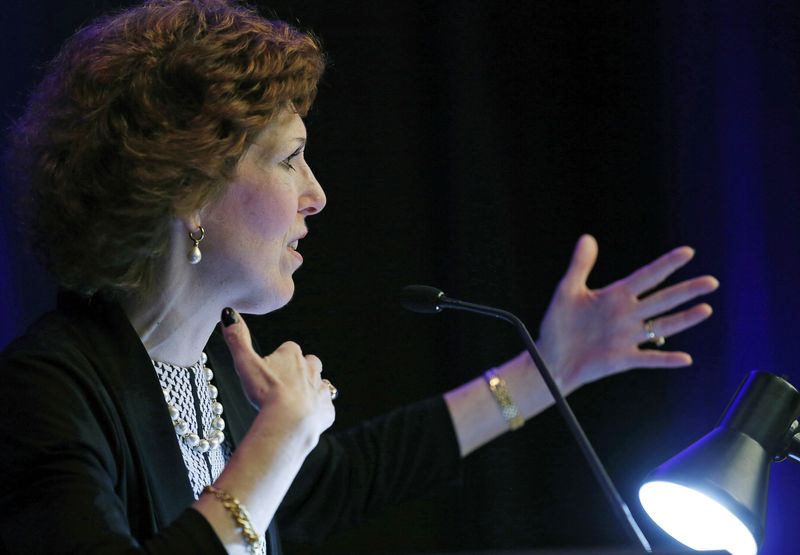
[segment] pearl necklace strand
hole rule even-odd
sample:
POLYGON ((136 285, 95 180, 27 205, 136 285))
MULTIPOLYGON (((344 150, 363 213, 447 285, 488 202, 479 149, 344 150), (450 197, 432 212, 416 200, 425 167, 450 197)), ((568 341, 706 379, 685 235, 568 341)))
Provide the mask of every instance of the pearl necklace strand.
POLYGON ((211 431, 202 439, 199 434, 189 430, 189 425, 184 419, 180 418, 179 410, 170 400, 170 391, 164 387, 162 390, 177 436, 196 452, 202 454, 214 449, 218 449, 225 439, 224 433, 225 423, 222 417, 223 411, 223 405, 217 400, 218 394, 218 389, 210 383, 214 375, 212 370, 206 366, 208 356, 202 352, 200 361, 207 382, 208 392, 211 402, 211 408, 214 415, 211 424, 211 431))

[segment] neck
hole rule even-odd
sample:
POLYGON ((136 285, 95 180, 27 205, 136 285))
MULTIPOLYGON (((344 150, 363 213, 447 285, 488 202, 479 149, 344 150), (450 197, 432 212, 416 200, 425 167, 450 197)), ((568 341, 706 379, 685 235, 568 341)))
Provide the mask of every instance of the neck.
POLYGON ((197 284, 194 272, 197 268, 191 266, 182 256, 168 256, 166 268, 157 278, 151 292, 134 295, 121 302, 122 307, 144 346, 152 359, 180 366, 188 366, 196 362, 219 320, 220 311, 225 305, 223 300, 205 290, 197 284))
POLYGON ((214 328, 218 321, 220 309, 215 306, 198 306, 196 300, 182 295, 177 295, 169 297, 163 296, 143 302, 123 303, 123 309, 152 359, 180 366, 188 366, 197 361, 214 328))

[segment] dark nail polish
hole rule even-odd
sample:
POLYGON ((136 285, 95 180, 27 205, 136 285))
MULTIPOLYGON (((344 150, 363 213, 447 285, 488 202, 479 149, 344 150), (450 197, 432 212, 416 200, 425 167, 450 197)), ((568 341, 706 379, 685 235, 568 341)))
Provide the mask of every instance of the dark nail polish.
POLYGON ((228 327, 233 324, 237 323, 237 318, 235 313, 232 308, 227 307, 222 310, 221 316, 221 320, 224 327, 228 327))

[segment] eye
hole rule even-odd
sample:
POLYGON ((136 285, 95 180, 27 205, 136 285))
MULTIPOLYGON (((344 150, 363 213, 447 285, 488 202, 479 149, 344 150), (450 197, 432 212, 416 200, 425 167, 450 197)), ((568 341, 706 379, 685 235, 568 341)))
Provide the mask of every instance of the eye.
POLYGON ((300 146, 297 150, 293 152, 290 156, 285 159, 282 163, 286 168, 292 171, 295 171, 295 167, 292 165, 292 161, 303 153, 303 146, 300 146))

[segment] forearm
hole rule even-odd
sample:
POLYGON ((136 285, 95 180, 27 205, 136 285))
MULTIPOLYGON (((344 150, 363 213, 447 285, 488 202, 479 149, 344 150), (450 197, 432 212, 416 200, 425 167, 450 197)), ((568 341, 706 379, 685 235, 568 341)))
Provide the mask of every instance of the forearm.
MULTIPOLYGON (((460 449, 461 455, 465 456, 495 438, 509 430, 509 424, 504 418, 498 405, 483 376, 479 376, 444 395, 454 426, 460 449)), ((504 380, 509 394, 526 420, 542 412, 553 404, 554 400, 527 352, 523 352, 495 369, 496 374, 504 380)))
POLYGON ((351 429, 323 435, 318 445, 309 456, 282 504, 277 518, 283 540, 294 543, 321 543, 332 534, 346 530, 404 500, 418 498, 446 485, 458 482, 461 467, 457 441, 445 401, 439 397, 404 406, 378 418, 363 422, 351 429))
MULTIPOLYGON (((246 507, 253 530, 261 537, 266 530, 314 442, 300 434, 293 435, 278 431, 273 434, 249 434, 239 446, 223 472, 213 484, 215 488, 236 498, 246 507)), ((229 554, 247 554, 246 543, 230 511, 224 507, 222 501, 211 494, 204 494, 192 506, 207 519, 229 554)))

